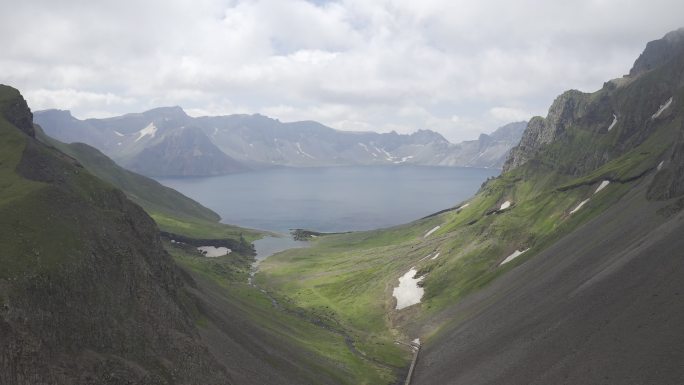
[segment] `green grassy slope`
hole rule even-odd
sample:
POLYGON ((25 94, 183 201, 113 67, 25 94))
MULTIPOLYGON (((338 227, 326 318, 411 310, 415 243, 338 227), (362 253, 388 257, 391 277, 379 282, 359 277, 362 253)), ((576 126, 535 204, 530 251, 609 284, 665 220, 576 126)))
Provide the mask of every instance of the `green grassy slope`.
POLYGON ((242 234, 246 240, 251 242, 262 237, 266 232, 220 223, 219 215, 195 201, 170 188, 164 186, 152 179, 127 170, 119 166, 100 151, 83 143, 64 144, 44 134, 39 128, 36 133, 43 141, 52 145, 76 159, 91 173, 125 192, 129 199, 141 205, 156 222, 162 231, 178 234, 193 238, 231 239, 238 240, 242 234))
MULTIPOLYGON (((272 297, 259 289, 247 283, 252 259, 232 254, 217 258, 200 257, 192 250, 177 244, 166 243, 166 246, 178 264, 190 272, 201 287, 200 297, 205 301, 204 314, 198 318, 198 325, 207 338, 212 349, 227 355, 238 361, 245 356, 252 357, 284 372, 286 378, 296 383, 337 384, 383 384, 392 381, 396 369, 380 366, 348 349, 344 336, 335 330, 321 325, 316 318, 290 311, 272 302, 272 297), (230 348, 233 342, 242 338, 247 343, 230 348), (239 327, 246 322, 250 324, 249 328, 239 327), (236 323, 238 328, 230 327, 236 323)), ((258 383, 273 383, 274 380, 256 374, 251 380, 258 383)), ((233 373, 234 377, 240 378, 241 373, 233 373)))
MULTIPOLYGON (((20 177, 15 170, 21 160, 26 143, 26 136, 4 119, 0 119, 0 215, 3 219, 0 223, 0 242, 3 246, 3 250, 0 254, 0 263, 3 267, 0 271, 0 278, 5 278, 36 269, 49 269, 60 263, 60 259, 52 256, 60 254, 64 255, 68 251, 79 248, 80 243, 76 234, 62 223, 61 218, 44 218, 44 191, 47 185, 20 177), (36 241, 43 239, 60 252, 40 256, 42 249, 36 241), (27 222, 32 223, 32 227, 16 226, 27 222), (21 242, 15 242, 18 236, 21 242), (59 231, 50 231, 55 228, 59 231)), ((14 97, 3 89, 0 95, 0 109, 6 98, 14 97)))
POLYGON ((684 88, 664 79, 681 78, 681 67, 662 67, 617 85, 610 83, 594 94, 568 93, 578 100, 569 107, 560 106, 555 108, 576 108, 571 113, 560 111, 559 116, 570 116, 566 127, 555 141, 538 149, 530 161, 487 183, 466 207, 402 226, 377 231, 320 237, 307 249, 286 251, 268 259, 262 266, 257 281, 278 293, 289 306, 303 310, 351 331, 360 349, 386 363, 397 364, 407 359, 392 341, 399 340, 407 341, 417 337, 428 341, 439 336, 439 331, 467 316, 450 311, 466 295, 476 291, 535 255, 621 199, 639 178, 654 172, 677 136, 684 121, 684 88), (421 304, 397 312, 391 290, 398 285, 398 278, 415 265, 425 290, 421 304), (656 120, 650 117, 669 96, 675 97, 672 106, 656 120), (528 250, 508 264, 499 264, 516 250, 528 250), (620 115, 613 130, 607 131, 614 110, 620 115), (593 194, 602 180, 612 181, 603 191, 593 194), (512 203, 511 209, 496 211, 505 200, 512 203), (570 212, 587 198, 587 203, 575 213, 570 212), (425 234, 437 226, 441 227, 427 238, 425 234))
POLYGON ((172 378, 179 383, 225 383, 229 381, 216 361, 204 350, 183 298, 183 281, 159 241, 158 229, 141 208, 126 199, 123 193, 87 172, 73 159, 33 138, 30 110, 17 90, 0 84, 0 246, 0 340, 0 384, 64 383, 102 383, 114 373, 119 381, 127 383, 170 383, 172 378))

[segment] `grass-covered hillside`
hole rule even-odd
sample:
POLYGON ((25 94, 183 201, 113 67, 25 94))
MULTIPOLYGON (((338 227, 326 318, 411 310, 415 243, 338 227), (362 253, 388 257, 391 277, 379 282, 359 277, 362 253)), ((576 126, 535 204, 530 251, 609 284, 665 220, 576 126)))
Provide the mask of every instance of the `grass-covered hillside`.
MULTIPOLYGON (((672 159, 673 144, 680 137, 684 120, 684 49, 679 30, 671 46, 678 53, 649 69, 606 83, 602 89, 593 93, 569 91, 554 101, 546 118, 537 117, 530 122, 519 146, 514 149, 502 175, 490 181, 471 199, 450 211, 405 225, 376 231, 320 237, 314 240, 311 248, 287 251, 270 258, 262 265, 258 281, 280 295, 291 308, 307 312, 348 331, 354 337, 357 348, 377 360, 392 365, 407 364, 407 356, 394 341, 407 342, 419 337, 428 347, 439 343, 446 334, 487 307, 490 302, 479 302, 461 313, 459 305, 467 298, 477 298, 478 294, 566 237, 584 227, 623 200, 636 188, 644 189, 657 175, 674 175, 680 168, 672 159), (421 303, 396 311, 393 290, 399 283, 398 278, 414 267, 424 289, 421 303)), ((603 235, 599 227, 593 233, 598 239, 603 235)), ((448 364, 435 358, 441 367, 448 364)))
POLYGON ((128 170, 124 169, 98 150, 84 143, 77 143, 65 144, 45 135, 38 126, 36 131, 39 138, 43 141, 56 147, 77 160, 91 173, 125 192, 129 199, 142 206, 158 225, 162 231, 194 238, 211 239, 226 239, 239 240, 241 235, 250 242, 263 236, 265 232, 237 227, 219 222, 219 215, 195 201, 170 188, 164 186, 152 179, 128 170))
POLYGON ((156 225, 138 206, 128 201, 123 193, 87 172, 72 158, 35 140, 29 108, 18 91, 10 87, 0 85, 0 284, 0 384, 111 383, 114 376, 119 383, 231 383, 219 363, 204 349, 191 315, 195 308, 184 289, 185 282, 161 244, 156 225))

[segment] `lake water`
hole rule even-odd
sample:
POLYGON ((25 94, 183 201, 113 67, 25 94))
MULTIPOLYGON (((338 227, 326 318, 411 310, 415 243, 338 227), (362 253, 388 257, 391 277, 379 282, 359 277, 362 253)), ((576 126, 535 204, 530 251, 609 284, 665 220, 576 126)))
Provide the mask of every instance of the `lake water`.
POLYGON ((376 229, 405 223, 453 206, 472 196, 487 178, 499 174, 501 170, 491 169, 415 166, 374 166, 311 168, 280 168, 208 178, 159 178, 159 182, 177 190, 219 213, 223 222, 253 228, 285 233, 294 228, 301 228, 325 232, 333 232, 376 229))
POLYGON ((308 241, 297 241, 288 236, 284 236, 280 237, 264 237, 253 242, 256 253, 254 266, 258 266, 259 263, 270 256, 281 251, 296 248, 302 248, 310 246, 308 241))

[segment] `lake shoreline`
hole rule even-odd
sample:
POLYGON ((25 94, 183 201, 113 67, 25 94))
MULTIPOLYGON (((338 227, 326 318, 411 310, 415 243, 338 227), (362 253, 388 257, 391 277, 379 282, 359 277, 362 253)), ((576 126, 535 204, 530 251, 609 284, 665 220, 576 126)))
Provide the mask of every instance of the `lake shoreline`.
POLYGON ((303 229, 323 233, 334 233, 372 230, 400 225, 454 206, 474 195, 486 179, 498 175, 500 170, 436 166, 405 166, 351 166, 304 168, 276 168, 224 176, 195 178, 157 178, 159 182, 184 194, 217 212, 225 223, 283 234, 293 229, 303 229))

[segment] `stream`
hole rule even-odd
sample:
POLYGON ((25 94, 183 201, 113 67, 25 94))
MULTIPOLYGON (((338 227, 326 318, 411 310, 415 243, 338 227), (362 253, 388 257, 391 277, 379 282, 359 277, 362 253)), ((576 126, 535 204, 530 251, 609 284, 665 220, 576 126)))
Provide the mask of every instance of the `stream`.
POLYGON ((248 284, 258 290, 268 298, 277 310, 294 315, 306 321, 343 337, 346 345, 351 352, 358 357, 397 372, 404 369, 390 365, 368 356, 356 348, 354 344, 354 340, 346 331, 332 327, 320 319, 312 317, 305 312, 300 310, 292 310, 280 305, 278 301, 266 290, 258 286, 254 281, 254 276, 258 271, 259 264, 268 257, 279 252, 295 248, 304 248, 309 246, 309 242, 305 241, 297 241, 288 236, 284 235, 281 237, 266 237, 254 242, 255 249, 257 254, 248 279, 248 284))

